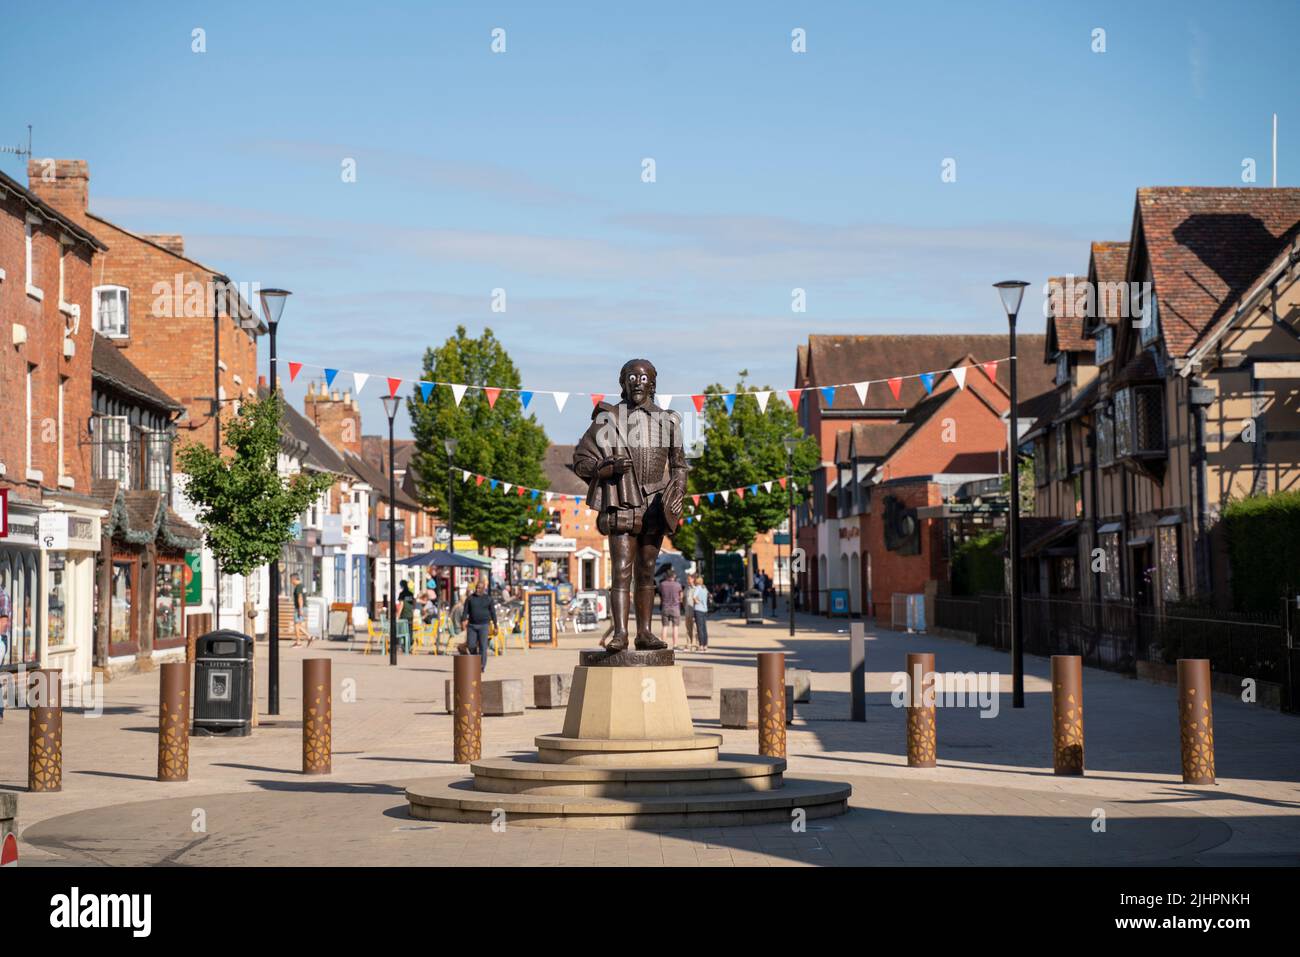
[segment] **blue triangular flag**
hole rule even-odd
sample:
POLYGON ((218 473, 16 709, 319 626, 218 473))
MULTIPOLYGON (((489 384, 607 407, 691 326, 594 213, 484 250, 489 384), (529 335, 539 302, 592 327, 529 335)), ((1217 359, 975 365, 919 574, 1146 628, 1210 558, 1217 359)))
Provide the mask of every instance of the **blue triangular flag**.
POLYGON ((520 398, 523 409, 527 409, 533 395, 533 391, 520 391, 520 398))
POLYGON ((423 401, 427 403, 434 388, 434 384, 433 383, 421 381, 419 384, 421 390, 423 401))
POLYGON ((723 399, 726 409, 727 414, 730 415, 733 410, 736 398, 734 394, 723 394, 723 399))
POLYGON ((324 369, 324 374, 326 385, 327 387, 332 386, 332 383, 337 375, 339 370, 335 369, 324 369))
MULTIPOLYGON (((531 493, 531 498, 536 499, 539 497, 539 490, 535 489, 532 489, 530 495, 531 493)), ((542 508, 539 506, 539 510, 542 508)))
POLYGON ((494 479, 490 479, 490 488, 494 491, 498 484, 498 480, 494 479))
POLYGON ((575 496, 575 502, 578 506, 582 504, 582 496, 575 496))
POLYGON ((919 375, 921 382, 924 387, 927 394, 931 394, 934 382, 934 373, 923 373, 919 375))
POLYGON ((820 391, 828 408, 833 405, 835 394, 835 387, 833 386, 821 387, 820 391))
POLYGON ((757 494, 757 488, 758 488, 757 484, 754 484, 749 487, 749 491, 753 494, 757 494))
POLYGON ((714 502, 715 496, 716 493, 710 492, 707 495, 709 502, 712 503, 714 502))

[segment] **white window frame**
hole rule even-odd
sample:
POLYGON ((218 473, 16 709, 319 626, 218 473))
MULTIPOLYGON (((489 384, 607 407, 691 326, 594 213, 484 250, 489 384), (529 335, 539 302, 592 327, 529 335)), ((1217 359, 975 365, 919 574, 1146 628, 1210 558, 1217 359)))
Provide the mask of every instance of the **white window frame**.
POLYGON ((26 292, 28 296, 39 301, 43 300, 43 291, 34 284, 34 230, 41 225, 41 220, 28 216, 25 222, 25 250, 26 292))
POLYGON ((94 287, 92 291, 93 329, 107 338, 118 339, 130 338, 130 320, 129 316, 130 296, 130 291, 128 287, 115 284, 105 284, 94 287), (122 305, 122 323, 120 329, 106 330, 103 326, 101 311, 101 292, 111 291, 121 293, 122 305))
POLYGON ((33 467, 33 440, 32 436, 33 422, 33 375, 35 367, 30 363, 26 363, 25 430, 25 472, 27 476, 31 475, 33 467))

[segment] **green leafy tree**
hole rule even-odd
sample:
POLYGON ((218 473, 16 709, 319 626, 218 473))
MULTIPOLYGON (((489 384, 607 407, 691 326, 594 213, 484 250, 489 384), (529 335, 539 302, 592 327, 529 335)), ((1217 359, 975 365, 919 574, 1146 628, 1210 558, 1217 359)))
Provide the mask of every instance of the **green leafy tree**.
POLYGON ((788 435, 802 438, 793 453, 793 479, 801 489, 810 482, 810 476, 821 460, 817 439, 803 434, 794 411, 772 394, 764 411, 760 411, 757 399, 747 394, 746 372, 742 370, 734 391, 715 384, 707 386, 702 447, 691 468, 687 493, 745 488, 743 498, 732 492, 726 505, 719 495, 711 505, 703 496, 693 513, 701 518, 673 540, 676 547, 694 550, 696 536, 701 537, 702 552, 733 550, 744 552, 746 587, 752 585, 750 553, 756 537, 778 527, 787 517, 787 492, 775 483, 769 493, 759 484, 786 474, 787 454, 783 440, 788 435), (733 391, 736 397, 730 415, 727 411, 723 395, 733 391), (758 484, 757 493, 749 487, 758 484))
POLYGON ((479 338, 469 337, 463 325, 439 347, 426 349, 423 371, 424 379, 478 386, 465 394, 458 408, 449 388, 435 388, 426 404, 418 394, 407 401, 416 446, 413 458, 422 503, 444 516, 448 515, 448 461, 443 440, 454 437, 459 443, 454 460, 455 530, 471 534, 482 548, 503 547, 511 549, 536 537, 539 500, 490 487, 489 482, 461 482, 461 469, 519 485, 538 488, 546 486, 542 464, 549 440, 533 413, 526 414, 518 391, 501 391, 493 404, 481 387, 519 390, 521 377, 503 346, 487 328, 479 338))
POLYGON ((277 469, 283 400, 279 392, 265 399, 244 401, 237 416, 226 424, 223 438, 231 453, 226 456, 198 443, 187 444, 178 454, 179 468, 189 476, 185 494, 197 507, 197 516, 219 568, 226 574, 246 575, 280 557, 282 546, 293 538, 291 527, 314 501, 333 484, 334 475, 304 472, 285 477, 277 469))

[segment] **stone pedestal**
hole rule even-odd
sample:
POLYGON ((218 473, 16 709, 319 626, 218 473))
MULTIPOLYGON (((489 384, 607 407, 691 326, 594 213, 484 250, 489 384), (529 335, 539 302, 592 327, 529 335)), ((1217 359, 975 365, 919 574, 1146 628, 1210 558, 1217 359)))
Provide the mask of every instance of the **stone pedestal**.
POLYGON ((811 703, 811 671, 800 669, 786 669, 786 684, 793 687, 793 702, 798 703, 811 703))
POLYGON ((723 728, 748 729, 758 728, 758 699, 756 690, 749 688, 723 688, 720 693, 720 723, 723 728))
MULTIPOLYGON (((423 820, 491 824, 504 820, 507 825, 579 828, 670 828, 788 822, 796 815, 814 819, 845 813, 851 789, 844 783, 788 779, 785 758, 719 754, 722 735, 696 732, 691 720, 682 668, 675 665, 671 650, 656 652, 583 652, 574 674, 562 732, 537 736, 537 753, 470 760, 472 779, 436 778, 414 783, 406 792, 410 815, 423 820)), ((740 690, 747 722, 751 703, 757 726, 757 693, 752 689, 724 689, 723 694, 740 690)), ((534 689, 546 697, 556 687, 554 675, 539 675, 534 689)))
POLYGON ((483 716, 505 716, 522 715, 525 709, 522 679, 494 679, 481 682, 482 710, 483 716))

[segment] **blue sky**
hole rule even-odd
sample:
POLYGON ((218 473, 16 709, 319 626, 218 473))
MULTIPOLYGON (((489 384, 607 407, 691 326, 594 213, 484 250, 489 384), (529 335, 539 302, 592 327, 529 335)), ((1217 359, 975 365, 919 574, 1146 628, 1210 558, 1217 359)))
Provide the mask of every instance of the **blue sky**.
MULTIPOLYGON (((1279 113, 1280 186, 1300 184, 1296 3, 585 3, 45 3, 9 11, 0 45, 8 79, 0 104, 0 144, 20 144, 33 123, 35 155, 89 160, 92 210, 138 232, 183 233, 190 254, 239 280, 292 289, 280 335, 283 358, 413 379, 424 351, 461 325, 493 328, 520 365, 526 388, 612 392, 623 359, 645 353, 660 367, 660 391, 685 394, 749 369, 751 382, 789 387, 796 345, 812 333, 999 331, 1005 327, 990 282, 1084 270, 1090 239, 1127 239, 1135 188, 1146 185, 1241 185, 1241 160, 1255 158, 1260 186, 1270 182, 1271 113, 1279 113), (791 312, 791 289, 806 289, 807 312, 791 312), (806 30, 807 53, 791 52, 792 29, 806 30), (506 289, 506 313, 490 311, 493 289, 506 289), (655 159, 657 182, 641 182, 643 158, 655 159), (490 51, 492 29, 505 29, 506 52, 490 51), (957 182, 940 181, 944 159, 956 160, 957 182), (206 31, 206 53, 191 52, 193 29, 206 31), (344 159, 357 161, 356 183, 342 182, 344 159), (1095 28, 1105 29, 1105 53, 1092 52, 1095 28)), ((541 418, 554 442, 575 441, 589 412, 584 399, 559 414, 541 402, 541 418)), ((378 381, 364 395, 365 431, 382 431, 378 381)), ((23 179, 18 159, 0 155, 0 168, 23 179)), ((305 377, 289 391, 300 402, 305 377)))

